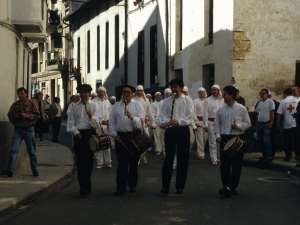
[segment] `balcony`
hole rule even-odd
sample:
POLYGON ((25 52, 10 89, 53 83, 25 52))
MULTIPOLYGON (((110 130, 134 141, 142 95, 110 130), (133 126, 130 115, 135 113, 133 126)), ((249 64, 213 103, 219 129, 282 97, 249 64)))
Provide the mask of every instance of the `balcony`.
POLYGON ((22 33, 40 33, 46 30, 47 12, 47 7, 45 2, 44 1, 24 0, 14 0, 9 2, 11 2, 11 22, 19 28, 22 33))
POLYGON ((51 34, 57 31, 57 28, 60 24, 60 18, 57 13, 57 12, 52 10, 48 10, 47 13, 47 21, 46 30, 47 34, 51 34))
POLYGON ((47 71, 67 71, 68 69, 68 65, 60 64, 56 64, 52 65, 47 65, 46 68, 47 71))
POLYGON ((32 43, 45 43, 47 40, 47 35, 43 33, 39 34, 29 33, 23 33, 23 35, 25 38, 27 42, 32 43))

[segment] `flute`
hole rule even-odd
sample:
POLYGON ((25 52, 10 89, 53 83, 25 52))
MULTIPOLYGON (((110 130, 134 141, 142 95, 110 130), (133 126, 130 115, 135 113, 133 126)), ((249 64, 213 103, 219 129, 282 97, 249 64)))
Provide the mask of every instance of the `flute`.
MULTIPOLYGON (((174 93, 173 96, 172 106, 171 111, 171 116, 170 121, 172 119, 174 110, 175 101, 176 93, 174 93)), ((171 128, 173 126, 171 125, 169 123, 167 128, 171 128)))
POLYGON ((124 97, 125 109, 125 113, 124 111, 125 115, 126 117, 127 104, 127 99, 128 98, 124 97))

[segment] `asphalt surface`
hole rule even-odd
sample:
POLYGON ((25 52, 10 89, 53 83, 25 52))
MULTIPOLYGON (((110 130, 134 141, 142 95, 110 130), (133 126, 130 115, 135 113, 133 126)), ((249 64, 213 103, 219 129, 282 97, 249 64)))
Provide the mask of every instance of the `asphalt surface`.
MULTIPOLYGON (((218 194, 218 190, 222 186, 219 173, 219 166, 211 165, 209 160, 199 160, 194 156, 190 156, 189 172, 185 190, 183 195, 175 195, 175 187, 168 196, 161 196, 159 192, 161 188, 161 168, 163 161, 163 156, 155 156, 153 152, 147 152, 149 164, 141 164, 139 168, 139 180, 136 193, 128 193, 119 197, 112 196, 115 190, 116 157, 113 151, 113 168, 105 168, 93 171, 92 180, 92 194, 82 197, 78 195, 79 187, 76 179, 57 193, 27 210, 4 224, 41 224, 45 225, 60 224, 106 224, 110 225, 133 224, 259 224, 298 224, 300 194, 298 181, 292 179, 284 173, 245 167, 243 169, 239 190, 239 195, 227 199, 218 194)), ((171 186, 174 186, 174 179, 171 186)))

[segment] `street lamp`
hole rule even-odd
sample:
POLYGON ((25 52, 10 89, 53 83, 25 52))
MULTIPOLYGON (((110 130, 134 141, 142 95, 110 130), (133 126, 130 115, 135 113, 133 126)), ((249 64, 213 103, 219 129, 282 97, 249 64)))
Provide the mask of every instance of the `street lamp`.
POLYGON ((57 28, 57 31, 59 35, 60 33, 61 37, 64 37, 67 41, 71 41, 71 37, 69 36, 62 36, 63 30, 62 24, 61 26, 60 24, 57 28))

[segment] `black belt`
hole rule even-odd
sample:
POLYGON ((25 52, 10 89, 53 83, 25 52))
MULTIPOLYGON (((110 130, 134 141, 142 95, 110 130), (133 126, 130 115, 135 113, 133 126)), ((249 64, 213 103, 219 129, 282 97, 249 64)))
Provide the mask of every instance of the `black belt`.
POLYGON ((243 134, 221 134, 221 136, 230 137, 234 137, 239 136, 237 137, 242 137, 245 135, 243 134))
POLYGON ((33 127, 33 125, 32 125, 28 127, 17 127, 17 126, 15 127, 23 130, 27 130, 33 127))
POLYGON ((265 122, 257 122, 260 124, 266 124, 271 122, 269 121, 265 122))

